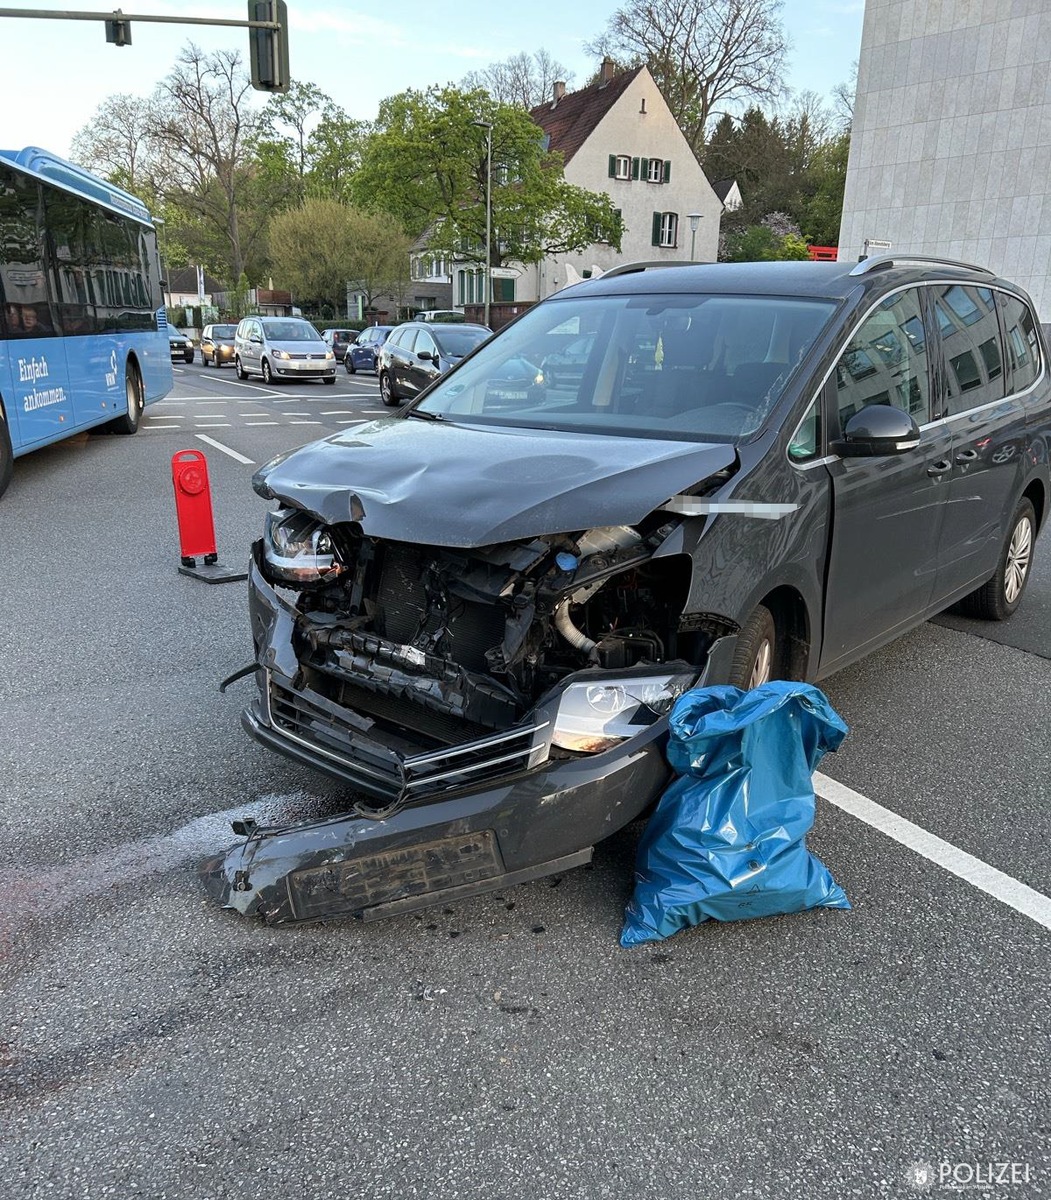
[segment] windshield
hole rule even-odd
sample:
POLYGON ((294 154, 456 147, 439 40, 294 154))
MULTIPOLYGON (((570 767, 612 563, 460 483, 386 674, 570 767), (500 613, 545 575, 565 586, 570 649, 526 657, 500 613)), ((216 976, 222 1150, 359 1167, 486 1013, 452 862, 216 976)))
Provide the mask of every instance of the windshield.
POLYGON ((233 339, 236 331, 236 327, 232 325, 221 325, 219 326, 214 326, 212 330, 212 335, 213 339, 233 339))
POLYGON ((312 325, 305 321, 297 320, 265 321, 263 325, 266 336, 273 341, 316 341, 321 340, 319 335, 312 325))
POLYGON ((684 437, 693 440, 735 441, 756 431, 781 394, 791 374, 836 308, 833 301, 761 296, 721 295, 649 295, 554 299, 537 306, 443 380, 433 385, 418 410, 476 422, 643 436, 684 437), (520 389, 505 386, 522 360, 539 368, 520 389))
POLYGON ((430 328, 428 331, 437 345, 441 354, 453 357, 463 357, 491 335, 488 331, 450 327, 430 328))

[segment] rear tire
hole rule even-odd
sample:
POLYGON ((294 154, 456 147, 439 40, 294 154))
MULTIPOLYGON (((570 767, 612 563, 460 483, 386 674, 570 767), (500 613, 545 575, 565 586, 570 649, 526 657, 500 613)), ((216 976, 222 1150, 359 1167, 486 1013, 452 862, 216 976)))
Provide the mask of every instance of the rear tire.
POLYGON ((4 494, 11 480, 13 472, 13 453, 12 444, 5 416, 1 406, 0 409, 0 497, 4 494))
POLYGON ((732 685, 748 691, 778 677, 780 666, 780 648, 778 644, 777 631, 773 616, 766 607, 758 605, 738 635, 729 681, 732 685))
POLYGON ((381 372, 379 381, 381 398, 385 406, 396 406, 398 403, 398 398, 394 392, 388 372, 381 372))
POLYGON ((1004 621, 1015 612, 1019 605, 1031 572, 1032 555, 1036 532, 1035 511, 1031 502, 1024 497, 1017 507, 1006 538, 996 572, 986 583, 962 599, 955 608, 960 614, 978 619, 1004 621))
POLYGON ((244 369, 240 358, 238 355, 235 360, 235 372, 238 379, 243 380, 248 379, 248 374, 244 369))
POLYGON ((130 359, 126 364, 125 378, 126 412, 108 425, 115 433, 127 435, 133 434, 138 430, 145 400, 142 379, 137 367, 130 359))

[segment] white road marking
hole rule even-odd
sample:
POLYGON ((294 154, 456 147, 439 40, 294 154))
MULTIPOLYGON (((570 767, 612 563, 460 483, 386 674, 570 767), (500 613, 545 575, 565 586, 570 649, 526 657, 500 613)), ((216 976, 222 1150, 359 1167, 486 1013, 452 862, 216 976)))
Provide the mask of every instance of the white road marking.
POLYGON ((281 422, 264 420, 257 420, 255 421, 246 421, 245 424, 247 427, 268 426, 277 426, 281 422))
POLYGON ((814 784, 817 795, 990 896, 1051 931, 1051 898, 979 859, 844 785, 820 773, 814 773, 814 784))
POLYGON ((221 419, 229 414, 221 413, 214 414, 194 414, 194 420, 214 420, 221 419))
POLYGON ((323 422, 311 420, 293 420, 288 423, 296 425, 322 425, 323 422))
POLYGON ((183 426, 176 424, 166 424, 152 423, 141 427, 147 432, 162 431, 180 431, 183 426))
POLYGON ((308 417, 310 414, 307 412, 293 412, 288 410, 284 410, 286 416, 293 417, 308 417))
POLYGON ((182 400, 171 400, 165 399, 151 402, 150 407, 169 406, 183 406, 186 402, 182 400))
POLYGON ((195 427, 204 429, 217 428, 228 428, 232 427, 231 422, 219 422, 214 421, 206 423, 200 422, 195 422, 195 427))
POLYGON ((240 463, 247 465, 253 465, 253 460, 242 455, 238 452, 218 441, 204 434, 197 434, 197 439, 206 443, 240 463))

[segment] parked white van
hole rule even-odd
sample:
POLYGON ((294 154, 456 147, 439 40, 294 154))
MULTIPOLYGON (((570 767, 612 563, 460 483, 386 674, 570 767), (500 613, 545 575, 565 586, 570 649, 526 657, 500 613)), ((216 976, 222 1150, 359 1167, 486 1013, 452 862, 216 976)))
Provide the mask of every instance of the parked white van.
POLYGON ((335 383, 336 362, 334 354, 311 323, 300 317, 282 317, 248 316, 240 321, 235 334, 235 367, 238 378, 246 379, 253 374, 260 375, 268 385, 288 378, 314 378, 330 385, 335 383))

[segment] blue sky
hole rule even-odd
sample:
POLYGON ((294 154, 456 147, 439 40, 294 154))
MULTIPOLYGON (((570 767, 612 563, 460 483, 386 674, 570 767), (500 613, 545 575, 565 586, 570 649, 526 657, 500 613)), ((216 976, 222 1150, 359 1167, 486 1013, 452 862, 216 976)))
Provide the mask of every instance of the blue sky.
MULTIPOLYGON (((616 0, 535 0, 521 5, 493 0, 399 0, 388 5, 353 5, 345 0, 289 0, 291 70, 294 78, 313 82, 356 118, 372 119, 382 98, 408 88, 460 80, 465 73, 519 52, 545 48, 575 74, 577 85, 583 84, 594 65, 582 46, 603 30, 616 0)), ((0 146, 11 149, 34 143, 66 155, 72 137, 108 95, 123 91, 146 96, 173 65, 179 49, 190 39, 206 49, 235 46, 247 57, 247 30, 139 23, 132 26, 132 46, 120 48, 106 44, 102 22, 0 18, 0 38, 4 59, 0 113, 0 146)), ((860 47, 863 0, 784 0, 783 20, 792 45, 788 82, 792 88, 826 94, 848 77, 860 47)), ((125 12, 244 19, 245 0, 212 0, 211 4, 165 0, 122 0, 125 12)), ((32 0, 8 7, 99 12, 112 7, 89 0, 32 0)))

